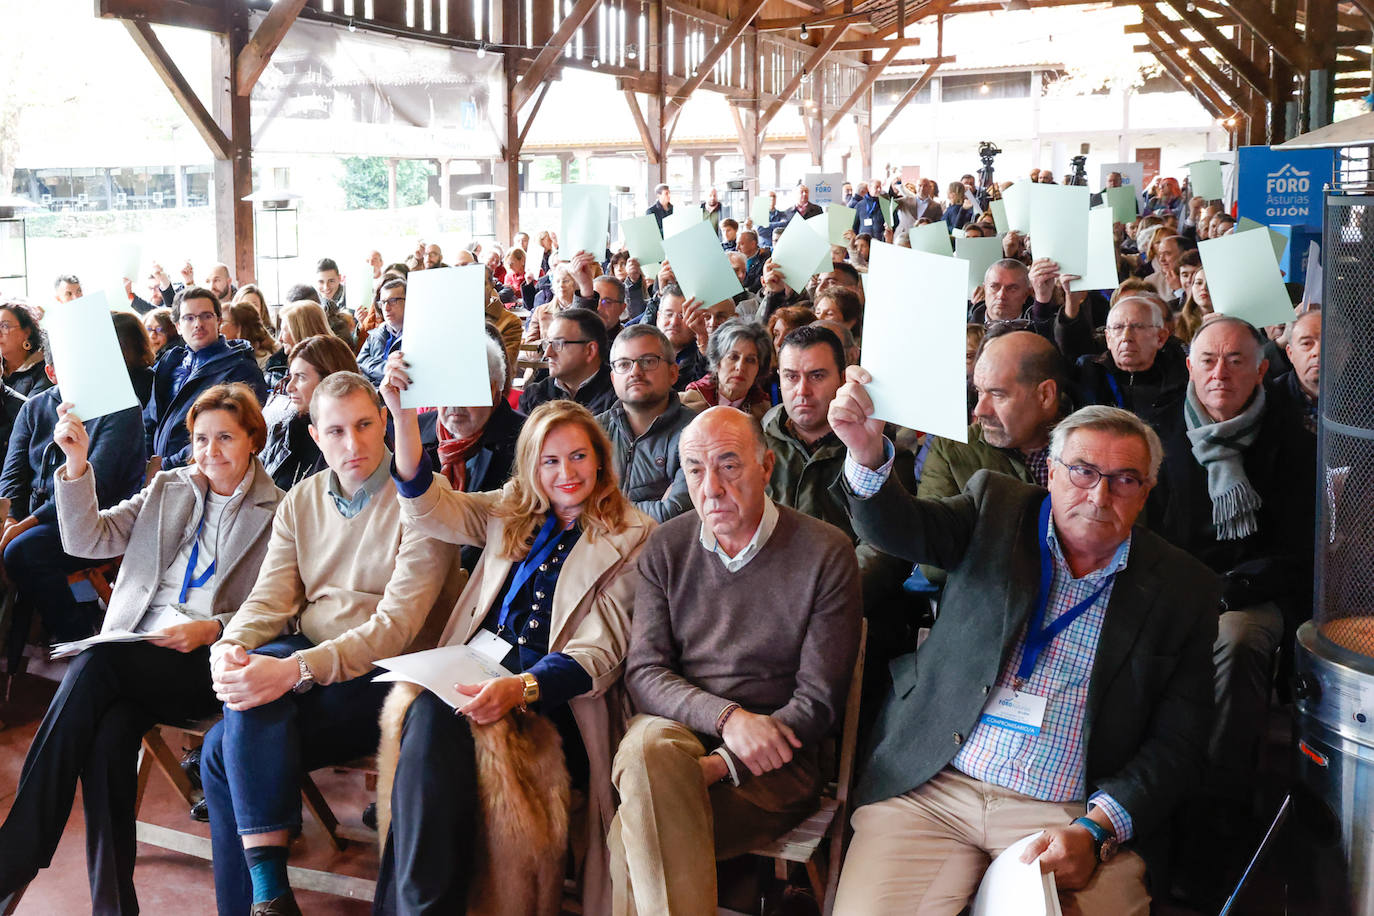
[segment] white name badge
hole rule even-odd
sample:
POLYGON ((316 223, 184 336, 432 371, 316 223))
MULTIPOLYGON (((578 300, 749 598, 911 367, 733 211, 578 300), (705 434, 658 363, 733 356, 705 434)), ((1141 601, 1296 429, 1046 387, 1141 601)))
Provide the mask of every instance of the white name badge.
POLYGON ((1024 691, 1018 692, 1006 687, 997 687, 993 691, 980 716, 980 723, 993 727, 1005 729, 1034 737, 1040 733, 1048 699, 1024 691))
POLYGON ((469 642, 468 647, 493 664, 501 665, 513 646, 493 632, 484 628, 478 630, 469 642))
POLYGON ((865 227, 871 227, 873 224, 873 218, 865 218, 861 224, 865 227))

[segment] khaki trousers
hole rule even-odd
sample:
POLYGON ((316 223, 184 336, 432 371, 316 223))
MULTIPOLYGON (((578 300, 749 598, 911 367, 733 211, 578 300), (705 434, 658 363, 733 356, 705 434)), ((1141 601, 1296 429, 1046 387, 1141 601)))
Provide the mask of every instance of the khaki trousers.
MULTIPOLYGON (((845 858, 834 910, 835 916, 876 916, 880 914, 917 914, 921 916, 954 916, 970 903, 992 858, 1019 840, 1046 827, 1065 825, 1085 813, 1082 804, 1044 802, 977 780, 948 767, 914 791, 857 809, 852 820, 854 835, 845 858)), ((1085 889, 1059 892, 1064 916, 1148 916, 1150 899, 1145 883, 1145 862, 1133 852, 1124 849, 1096 871, 1085 889)))
POLYGON ((693 732, 681 723, 662 717, 639 715, 632 719, 616 754, 611 775, 621 801, 609 830, 614 916, 716 916, 716 861, 740 856, 786 832, 815 810, 819 781, 814 755, 796 757, 788 766, 760 777, 750 777, 739 789, 725 782, 706 787, 699 762, 706 750, 693 732))

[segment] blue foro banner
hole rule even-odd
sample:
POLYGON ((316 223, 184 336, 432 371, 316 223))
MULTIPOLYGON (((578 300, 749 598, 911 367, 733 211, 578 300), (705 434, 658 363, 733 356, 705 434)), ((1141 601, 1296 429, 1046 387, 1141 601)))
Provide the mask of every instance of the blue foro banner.
POLYGON ((1238 216, 1250 218, 1267 225, 1285 225, 1314 228, 1321 226, 1323 191, 1332 179, 1335 163, 1336 149, 1278 150, 1265 146, 1251 146, 1238 149, 1238 216))

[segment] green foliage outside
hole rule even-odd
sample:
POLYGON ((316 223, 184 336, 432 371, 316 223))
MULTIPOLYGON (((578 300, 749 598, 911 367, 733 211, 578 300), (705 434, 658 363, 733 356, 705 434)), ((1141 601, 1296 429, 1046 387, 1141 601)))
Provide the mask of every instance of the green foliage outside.
MULTIPOLYGON (((345 208, 350 209, 385 209, 388 205, 388 184, 387 161, 384 157, 350 157, 343 160, 345 170, 342 182, 345 195, 345 208)), ((419 205, 429 197, 429 178, 432 173, 432 164, 426 161, 414 160, 399 160, 397 168, 397 205, 403 207, 419 205)))

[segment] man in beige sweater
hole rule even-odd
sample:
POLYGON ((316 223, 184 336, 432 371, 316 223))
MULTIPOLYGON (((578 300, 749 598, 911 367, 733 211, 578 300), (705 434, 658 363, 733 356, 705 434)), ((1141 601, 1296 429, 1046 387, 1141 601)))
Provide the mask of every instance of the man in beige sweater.
POLYGON ((210 652, 215 692, 225 703, 224 720, 206 735, 201 771, 211 821, 216 891, 220 914, 298 914, 286 877, 287 842, 291 830, 301 825, 299 774, 375 752, 378 740, 378 716, 389 684, 373 684, 375 660, 403 653, 419 632, 457 557, 455 548, 402 528, 395 488, 390 482, 391 456, 385 445, 386 412, 370 383, 359 374, 334 373, 319 384, 312 398, 310 431, 330 468, 296 486, 279 506, 265 560, 254 589, 210 652))

